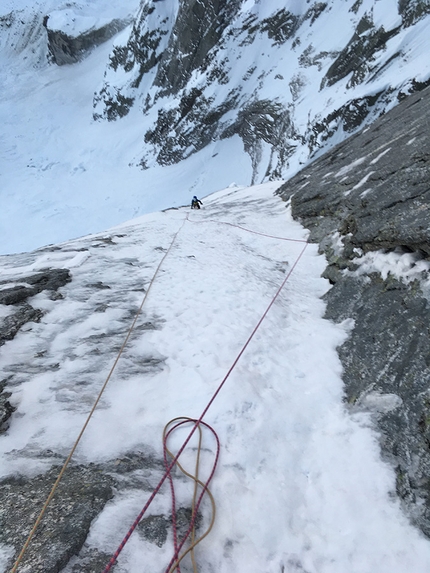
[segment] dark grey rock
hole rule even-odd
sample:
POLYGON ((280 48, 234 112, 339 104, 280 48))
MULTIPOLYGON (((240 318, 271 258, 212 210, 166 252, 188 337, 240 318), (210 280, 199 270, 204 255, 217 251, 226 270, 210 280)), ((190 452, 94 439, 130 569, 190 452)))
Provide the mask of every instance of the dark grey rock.
MULTIPOLYGON (((186 534, 191 525, 192 517, 192 512, 191 508, 182 507, 177 510, 176 517, 176 524, 178 536, 179 539, 182 539, 186 534)), ((201 526, 202 520, 202 516, 200 512, 197 512, 194 524, 197 532, 201 526)))
MULTIPOLYGON (((285 200, 290 200, 293 216, 310 229, 310 241, 319 243, 329 263, 324 273, 333 286, 325 296, 327 304, 326 317, 337 322, 353 318, 354 326, 349 337, 338 350, 344 368, 345 400, 352 409, 369 409, 379 430, 382 456, 395 467, 397 492, 412 521, 430 538, 430 307, 420 277, 411 282, 400 281, 390 274, 385 279, 377 272, 357 275, 353 274, 363 254, 372 251, 413 253, 416 261, 430 261, 430 144, 427 127, 430 119, 430 87, 409 97, 366 129, 354 135, 315 161, 281 187, 279 192, 285 200)), ((422 279, 428 281, 428 273, 423 272, 422 279)))
MULTIPOLYGON (((14 282, 25 283, 30 286, 24 286, 20 285, 0 290, 0 304, 4 304, 8 305, 20 303, 26 300, 27 298, 45 290, 56 290, 71 281, 70 273, 68 269, 48 269, 44 271, 30 276, 21 277, 14 282)), ((8 284, 12 281, 0 281, 0 286, 3 284, 8 284)))
MULTIPOLYGON (((260 27, 261 31, 266 32, 269 38, 273 40, 275 44, 279 45, 284 43, 295 34, 300 22, 299 18, 284 8, 283 8, 270 17, 262 20, 260 27)), ((309 18, 313 18, 310 12, 309 13, 309 18)))
MULTIPOLYGON (((43 315, 42 311, 34 308, 26 302, 27 298, 35 295, 44 290, 49 290, 52 294, 51 298, 63 296, 56 290, 71 281, 70 272, 66 269, 50 269, 42 272, 15 280, 1 281, 0 285, 7 284, 20 283, 0 290, 0 304, 14 307, 14 311, 0 321, 0 346, 13 339, 25 323, 32 322, 39 322, 43 315)), ((16 409, 9 401, 11 394, 3 390, 10 379, 6 379, 0 382, 0 434, 7 430, 9 418, 16 409)), ((18 369, 23 368, 19 364, 18 369)))
POLYGON ((39 322, 43 315, 42 311, 35 309, 30 305, 25 303, 18 306, 18 309, 12 314, 4 318, 0 323, 0 347, 7 341, 13 339, 22 326, 28 322, 39 322))
POLYGON ((11 416, 15 409, 10 403, 8 399, 11 397, 11 393, 3 391, 7 382, 7 379, 0 381, 0 434, 7 430, 7 422, 11 416))
POLYGON ((169 521, 164 515, 151 515, 153 516, 144 517, 139 524, 137 529, 139 534, 148 541, 155 544, 159 547, 162 547, 166 541, 169 527, 169 521))
MULTIPOLYGON (((91 465, 87 467, 81 466, 72 466, 67 469, 57 491, 24 556, 20 569, 21 573, 31 572, 58 573, 68 562, 72 556, 78 553, 84 543, 92 521, 102 509, 107 501, 113 497, 114 480, 111 476, 104 474, 99 466, 91 465)), ((15 549, 15 559, 21 549, 40 511, 59 472, 60 467, 54 467, 45 474, 30 478, 20 476, 10 477, 0 482, 0 542, 15 549)))
MULTIPOLYGON (((171 515, 168 519, 165 515, 153 515, 142 519, 137 528, 140 535, 148 541, 155 544, 159 547, 163 546, 167 539, 168 532, 172 527, 172 520, 171 515)), ((181 507, 176 511, 176 528, 179 541, 186 535, 191 525, 192 517, 192 512, 191 508, 181 507)), ((200 512, 197 512, 196 518, 194 524, 197 532, 202 524, 202 516, 200 512)))
POLYGON ((373 22, 369 16, 365 16, 360 21, 353 36, 350 41, 340 53, 337 58, 330 67, 325 77, 322 82, 322 88, 326 85, 330 86, 347 76, 351 74, 347 87, 353 87, 362 82, 365 77, 370 71, 375 72, 377 67, 373 65, 377 53, 385 48, 387 42, 390 38, 398 33, 399 28, 397 28, 387 31, 382 27, 377 29, 374 27, 373 22))
MULTIPOLYGON (((278 151, 278 161, 281 165, 288 155, 289 146, 285 144, 285 137, 292 137, 293 128, 291 123, 289 111, 280 104, 267 100, 253 102, 239 111, 237 120, 232 124, 222 133, 221 137, 230 137, 237 134, 241 137, 244 143, 244 148, 251 157, 253 166, 253 178, 252 183, 254 184, 258 167, 261 159, 262 149, 262 143, 265 142, 272 146, 273 151, 278 151)), ((270 165, 270 168, 275 175, 277 172, 276 166, 270 165)))
POLYGON ((148 130, 145 135, 145 142, 153 145, 157 150, 157 162, 162 165, 170 165, 183 159, 206 146, 213 138, 222 125, 222 117, 236 105, 236 95, 231 93, 231 99, 226 101, 223 105, 216 107, 212 105, 214 99, 208 99, 203 96, 201 90, 192 89, 189 91, 185 90, 176 108, 166 110, 160 110, 157 121, 153 129, 148 130))
POLYGON ((430 114, 429 87, 411 96, 366 129, 351 137, 317 160, 282 186, 277 192, 285 199, 291 198, 294 216, 303 221, 311 230, 311 240, 320 241, 331 231, 338 230, 343 236, 352 232, 351 244, 366 251, 384 248, 393 249, 400 247, 427 252, 430 239, 428 216, 430 201, 430 144, 427 132, 426 121, 430 114))
POLYGON ((385 458, 395 465, 397 477, 397 492, 407 505, 413 521, 430 538, 430 508, 428 504, 430 487, 430 309, 417 284, 410 287, 392 278, 384 280, 377 274, 370 277, 370 282, 344 278, 335 284, 326 298, 327 302, 326 317, 337 322, 352 317, 355 321, 355 327, 347 341, 340 347, 339 354, 344 368, 345 396, 349 404, 364 407, 368 394, 397 397, 393 407, 387 411, 377 412, 378 424, 381 434, 381 446, 385 458), (424 505, 417 505, 418 500, 425 500, 424 505))
MULTIPOLYGON (((399 3, 402 22, 390 31, 375 25, 371 11, 361 17, 352 36, 342 50, 320 51, 307 41, 298 57, 299 71, 290 78, 289 85, 293 101, 281 104, 275 99, 268 101, 258 96, 270 69, 255 76, 256 66, 251 64, 245 72, 241 71, 243 82, 236 82, 235 63, 229 60, 233 51, 239 60, 246 51, 246 47, 266 34, 274 46, 290 42, 294 53, 301 47, 300 29, 308 30, 320 16, 334 9, 326 2, 310 2, 306 12, 300 15, 283 8, 262 19, 255 12, 240 11, 244 0, 180 0, 176 14, 166 14, 163 2, 143 3, 127 43, 114 48, 101 90, 94 96, 94 118, 112 120, 124 117, 136 102, 142 102, 143 116, 151 121, 146 128, 144 154, 136 163, 144 170, 153 164, 170 165, 180 162, 217 140, 239 134, 250 157, 253 169, 252 182, 284 177, 290 158, 298 148, 305 146, 311 159, 323 147, 327 149, 331 142, 352 133, 375 120, 401 96, 400 89, 412 93, 426 86, 412 78, 404 89, 384 84, 376 93, 370 87, 377 76, 402 57, 400 52, 391 55, 389 59, 382 57, 388 42, 424 16, 429 10, 426 0, 406 0, 399 3), (306 126, 294 125, 295 109, 306 81, 306 75, 299 70, 311 66, 327 71, 321 82, 320 90, 342 81, 351 92, 338 109, 316 115, 306 126), (213 94, 218 92, 216 85, 230 83, 232 87, 221 100, 213 94), (366 84, 363 94, 355 98, 353 87, 366 84), (199 80, 192 87, 187 84, 195 71, 199 80), (175 103, 169 97, 163 107, 163 98, 175 95, 175 103), (231 51, 232 44, 237 45, 237 50, 231 51), (156 116, 149 113, 157 107, 156 116)), ((357 1, 349 10, 357 15, 361 2, 357 1)), ((283 74, 275 74, 280 81, 283 74)))
POLYGON ((203 65, 209 52, 219 41, 225 29, 240 7, 242 0, 181 0, 176 21, 169 42, 168 49, 164 52, 160 62, 155 81, 155 85, 160 86, 167 93, 176 93, 185 86, 193 71, 203 65))
POLYGON ((113 19, 111 22, 99 28, 92 28, 81 34, 76 36, 71 36, 60 30, 50 29, 49 15, 44 18, 43 23, 46 29, 48 38, 48 48, 51 61, 58 65, 72 64, 81 60, 93 49, 108 40, 120 31, 130 24, 130 20, 113 19))
POLYGON ((410 26, 430 12, 430 6, 427 0, 399 0, 398 5, 399 13, 401 14, 403 22, 406 28, 410 26))
MULTIPOLYGON (((133 489, 152 491, 164 469, 164 462, 142 452, 137 451, 126 454, 122 457, 102 464, 76 465, 70 464, 65 472, 58 488, 25 554, 19 571, 23 573, 57 573, 65 567, 72 573, 92 573, 103 570, 112 556, 84 544, 92 522, 107 502, 113 498, 116 492, 133 489)), ((8 566, 12 566, 12 560, 17 557, 62 467, 56 464, 48 471, 35 477, 13 476, 0 481, 0 543, 15 548, 15 554, 8 566)), ((57 464, 65 459, 63 455, 47 450, 37 454, 37 458, 57 464)), ((147 526, 148 536, 155 531, 155 526, 147 526)), ((166 523, 171 524, 168 516, 162 518, 166 523)))
POLYGON ((25 301, 30 297, 35 295, 45 290, 51 291, 51 299, 63 297, 57 290, 72 280, 68 269, 48 269, 43 272, 13 280, 1 281, 0 286, 4 284, 16 284, 13 286, 9 286, 0 290, 0 304, 16 306, 16 310, 11 314, 5 317, 0 323, 0 346, 13 339, 22 326, 28 322, 39 322, 43 315, 42 311, 35 309, 25 301))
MULTIPOLYGON (((107 564, 112 556, 93 548, 90 549, 84 548, 82 555, 78 563, 74 564, 71 569, 71 573, 101 573, 105 568, 107 564)), ((115 565, 110 569, 113 573, 117 570, 115 565)))
POLYGON ((308 145, 311 156, 313 155, 340 130, 347 133, 354 133, 360 126, 370 123, 379 117, 380 113, 378 103, 386 98, 385 92, 380 92, 370 96, 366 96, 352 99, 345 104, 326 116, 323 120, 314 123, 311 127, 308 137, 308 145))

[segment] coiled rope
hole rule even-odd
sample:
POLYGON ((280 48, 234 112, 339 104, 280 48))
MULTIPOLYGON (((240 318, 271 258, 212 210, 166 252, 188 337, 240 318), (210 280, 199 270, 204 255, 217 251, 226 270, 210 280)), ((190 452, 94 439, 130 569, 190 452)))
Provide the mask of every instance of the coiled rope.
MULTIPOLYGON (((306 241, 303 247, 289 271, 251 333, 238 354, 224 377, 201 414, 199 418, 195 421, 191 430, 175 456, 163 475, 141 511, 138 515, 102 573, 108 573, 111 569, 126 544, 139 523, 166 480, 170 475, 173 468, 195 432, 202 422, 205 416, 220 392, 253 338, 283 289, 303 255, 308 245, 306 241)), ((177 556, 174 556, 173 563, 177 560, 177 556)))
MULTIPOLYGON (((216 507, 214 498, 208 487, 213 477, 219 457, 220 449, 220 443, 217 435, 213 428, 204 422, 200 422, 198 426, 199 433, 195 468, 194 474, 188 473, 177 460, 176 465, 182 473, 194 481, 194 488, 191 507, 192 511, 189 527, 187 531, 180 542, 178 542, 177 529, 176 502, 176 498, 172 473, 169 471, 169 479, 171 492, 172 506, 172 522, 174 542, 174 554, 166 570, 166 573, 172 573, 176 570, 180 573, 180 563, 187 554, 190 553, 194 573, 198 572, 194 551, 195 547, 209 534, 215 521, 216 507), (202 427, 207 428, 212 434, 216 441, 216 452, 215 457, 210 474, 206 482, 202 482, 199 477, 203 434, 202 427), (210 522, 205 532, 196 539, 196 522, 200 505, 205 494, 207 494, 210 500, 212 512, 210 522), (182 549, 189 536, 191 536, 190 547, 181 554, 182 549), (202 490, 198 498, 199 485, 202 490)), ((163 441, 164 459, 166 470, 169 466, 168 457, 175 459, 175 455, 171 452, 167 446, 168 440, 172 433, 184 425, 192 423, 195 424, 197 420, 185 417, 179 417, 170 421, 165 427, 163 433, 163 441)))
POLYGON ((141 304, 129 329, 122 345, 104 383, 84 424, 50 492, 31 530, 23 547, 10 572, 15 573, 45 513, 54 495, 72 457, 83 435, 115 369, 127 343, 134 329, 150 291, 164 261, 171 251, 179 234, 189 217, 189 214, 187 214, 178 230, 173 237, 169 247, 160 261, 145 293, 141 304))

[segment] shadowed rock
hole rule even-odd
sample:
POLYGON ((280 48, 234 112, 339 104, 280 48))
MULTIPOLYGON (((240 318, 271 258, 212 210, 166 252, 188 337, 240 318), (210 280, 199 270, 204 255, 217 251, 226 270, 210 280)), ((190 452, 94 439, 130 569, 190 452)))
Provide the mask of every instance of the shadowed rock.
POLYGON ((112 21, 102 26, 92 28, 75 36, 70 35, 61 30, 51 29, 48 15, 42 20, 48 35, 48 48, 51 60, 58 65, 72 64, 81 60, 93 49, 108 40, 128 25, 130 20, 113 19, 112 21))

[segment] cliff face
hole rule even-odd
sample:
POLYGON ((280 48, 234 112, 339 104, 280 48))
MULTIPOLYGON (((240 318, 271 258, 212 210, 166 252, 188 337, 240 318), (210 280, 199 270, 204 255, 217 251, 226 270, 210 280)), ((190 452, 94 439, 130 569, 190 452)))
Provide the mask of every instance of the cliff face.
POLYGON ((426 86, 429 74, 427 64, 414 68, 407 66, 411 53, 407 46, 412 36, 422 37, 428 27, 429 7, 427 2, 375 2, 371 0, 339 2, 271 2, 270 7, 257 1, 211 2, 207 0, 176 0, 172 2, 142 0, 140 12, 127 39, 118 43, 111 54, 103 85, 94 99, 94 118, 114 120, 125 116, 133 106, 140 108, 145 132, 140 163, 144 168, 156 164, 168 165, 180 161, 214 141, 239 135, 252 161, 254 182, 267 178, 285 177, 289 168, 297 169, 299 164, 370 122, 394 105, 401 97, 426 86))
POLYGON ((91 22, 77 33, 68 33, 64 30, 55 28, 55 24, 51 24, 49 15, 44 18, 43 23, 47 33, 47 41, 49 56, 53 63, 59 65, 72 64, 77 62, 84 58, 91 50, 110 39, 130 23, 130 19, 110 19, 105 23, 98 25, 91 22))
POLYGON ((345 398, 353 411, 371 412, 380 430, 381 447, 385 456, 396 468, 398 494, 405 504, 412 520, 430 537, 430 329, 430 228, 430 147, 427 128, 430 117, 430 91, 428 87, 423 92, 411 96, 373 124, 352 137, 312 164, 285 184, 280 190, 281 195, 291 203, 293 215, 311 230, 311 241, 318 242, 329 263, 325 275, 333 285, 326 297, 327 304, 326 317, 338 322, 353 318, 354 325, 349 338, 339 349, 344 368, 345 398))
MULTIPOLYGON (((72 2, 60 2, 49 0, 43 0, 42 2, 17 4, 20 8, 7 11, 8 4, 0 6, 0 49, 3 57, 20 55, 34 68, 43 67, 48 61, 57 65, 73 64, 82 60, 98 46, 111 38, 131 23, 133 13, 138 0, 125 0, 118 6, 112 6, 108 0, 100 0, 96 5, 86 0, 76 0, 72 2)), ((8 3, 13 7, 12 1, 8 3)))

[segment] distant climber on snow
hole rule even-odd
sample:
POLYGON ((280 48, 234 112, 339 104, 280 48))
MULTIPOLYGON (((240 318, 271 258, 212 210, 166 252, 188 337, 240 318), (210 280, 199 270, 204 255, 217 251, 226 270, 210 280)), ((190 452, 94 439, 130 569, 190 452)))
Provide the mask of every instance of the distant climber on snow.
POLYGON ((200 209, 200 205, 204 204, 196 197, 198 196, 193 196, 193 198, 191 202, 191 208, 194 209, 200 209))

